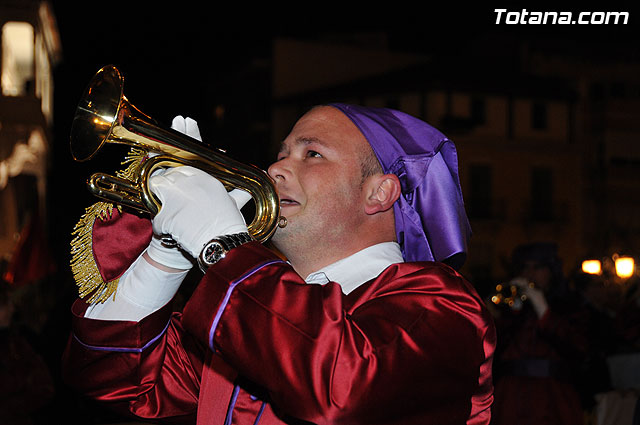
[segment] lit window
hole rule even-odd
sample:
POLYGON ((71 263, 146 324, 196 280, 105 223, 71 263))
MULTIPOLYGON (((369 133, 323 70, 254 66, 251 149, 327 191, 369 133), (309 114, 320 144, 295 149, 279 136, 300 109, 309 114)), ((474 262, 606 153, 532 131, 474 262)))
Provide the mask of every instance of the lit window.
POLYGON ((2 94, 6 96, 21 96, 27 94, 28 91, 27 86, 32 83, 34 71, 33 60, 34 62, 34 32, 33 28, 30 24, 23 22, 8 22, 2 28, 2 74, 1 78, 2 94))
POLYGON ((595 260, 591 259, 593 260, 584 260, 582 263, 582 270, 584 273, 600 275, 602 272, 602 266, 600 261, 599 260, 595 260))
POLYGON ((616 257, 615 260, 615 270, 618 277, 624 278, 628 278, 633 276, 635 267, 635 260, 631 257, 616 257))

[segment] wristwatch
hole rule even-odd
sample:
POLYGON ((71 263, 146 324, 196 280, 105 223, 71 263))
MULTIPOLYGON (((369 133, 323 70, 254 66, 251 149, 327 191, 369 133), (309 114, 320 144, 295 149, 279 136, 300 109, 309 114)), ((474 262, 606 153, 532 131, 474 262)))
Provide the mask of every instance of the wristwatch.
POLYGON ((230 250, 245 243, 252 241, 253 239, 248 232, 220 236, 211 240, 205 244, 200 254, 197 259, 198 265, 204 274, 209 267, 224 258, 230 250))

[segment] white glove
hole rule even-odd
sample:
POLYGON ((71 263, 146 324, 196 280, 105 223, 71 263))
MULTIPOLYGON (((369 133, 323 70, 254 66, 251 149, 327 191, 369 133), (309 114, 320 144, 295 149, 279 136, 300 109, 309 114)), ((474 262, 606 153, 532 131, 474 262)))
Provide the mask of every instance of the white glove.
POLYGON ((196 258, 206 243, 215 237, 234 233, 247 232, 247 226, 241 213, 240 209, 250 198, 246 192, 236 189, 228 193, 222 183, 204 171, 188 166, 182 166, 171 169, 160 175, 152 176, 149 180, 150 189, 162 203, 161 209, 152 221, 153 230, 156 235, 170 235, 180 246, 196 258))
MULTIPOLYGON (((168 267, 181 270, 189 270, 193 265, 191 260, 185 256, 184 252, 177 247, 168 247, 161 244, 161 240, 157 235, 153 235, 151 242, 147 250, 147 254, 155 261, 168 267)), ((188 117, 177 116, 173 119, 171 128, 198 140, 202 141, 199 129, 196 121, 188 117)), ((167 170, 157 170, 154 175, 162 175, 167 170)), ((151 157, 157 153, 150 153, 151 157)))
POLYGON ((198 140, 198 141, 202 141, 200 133, 199 128, 196 121, 188 117, 184 118, 181 116, 177 116, 173 119, 171 128, 198 140))
POLYGON ((528 279, 521 277, 519 277, 512 280, 511 283, 519 287, 523 293, 531 303, 532 306, 538 318, 542 318, 548 309, 548 304, 544 294, 541 290, 530 284, 528 279))

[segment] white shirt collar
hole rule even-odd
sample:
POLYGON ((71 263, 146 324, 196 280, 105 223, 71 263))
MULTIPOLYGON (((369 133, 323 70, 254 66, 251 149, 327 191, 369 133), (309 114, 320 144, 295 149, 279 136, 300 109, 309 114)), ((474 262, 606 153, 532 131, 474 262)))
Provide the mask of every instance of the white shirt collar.
POLYGON ((308 275, 305 281, 308 283, 321 284, 323 285, 331 281, 339 283, 344 294, 348 294, 364 283, 376 277, 390 265, 404 261, 400 247, 396 242, 383 242, 366 248, 308 275))

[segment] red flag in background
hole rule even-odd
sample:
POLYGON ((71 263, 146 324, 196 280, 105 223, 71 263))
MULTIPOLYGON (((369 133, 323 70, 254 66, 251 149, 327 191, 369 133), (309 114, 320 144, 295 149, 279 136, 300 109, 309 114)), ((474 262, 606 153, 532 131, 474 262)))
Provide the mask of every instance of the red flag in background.
POLYGON ((3 278, 4 280, 13 285, 22 285, 36 282, 52 274, 56 271, 56 265, 50 252, 45 233, 40 219, 37 214, 32 214, 23 228, 17 245, 13 253, 3 278))

